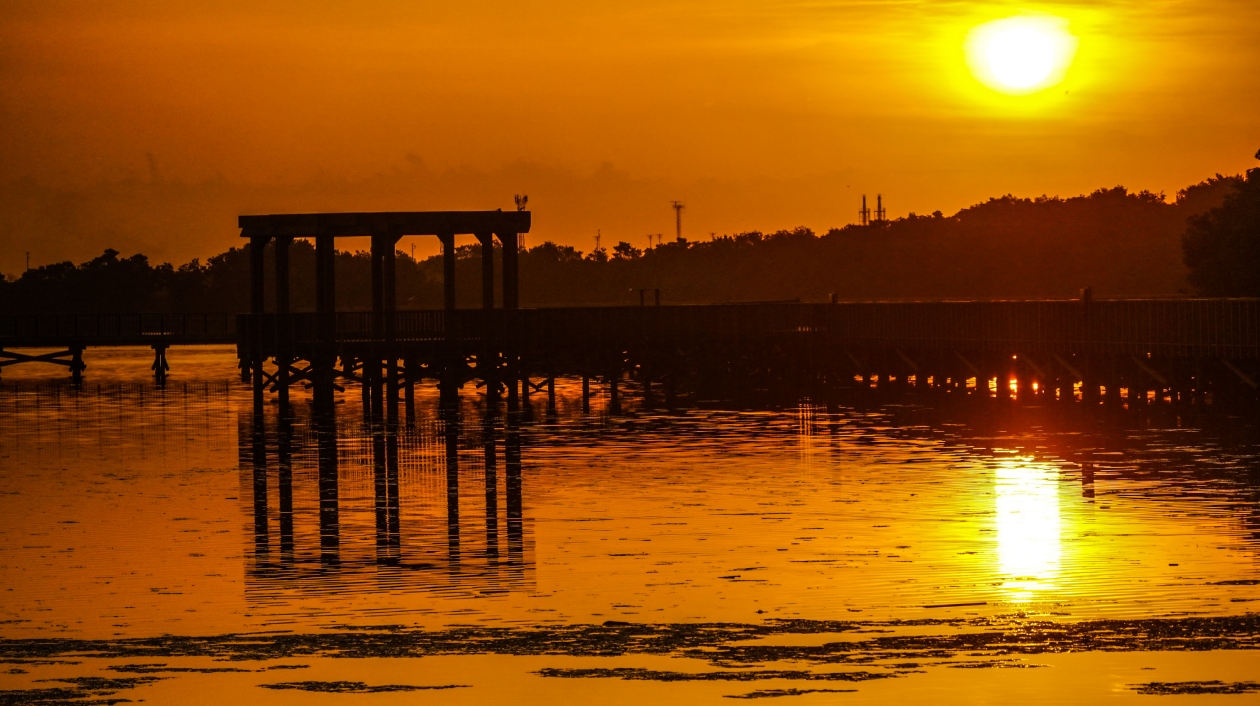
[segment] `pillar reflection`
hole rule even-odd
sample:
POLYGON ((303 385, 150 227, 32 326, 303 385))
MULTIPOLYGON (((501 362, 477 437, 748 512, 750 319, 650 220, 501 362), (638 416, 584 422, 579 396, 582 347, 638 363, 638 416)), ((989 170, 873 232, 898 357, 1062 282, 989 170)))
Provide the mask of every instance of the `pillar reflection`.
POLYGON ((260 413, 253 416, 251 439, 253 515, 254 524, 253 531, 256 554, 265 557, 269 551, 268 485, 267 470, 266 437, 264 419, 260 413))
POLYGON ((288 564, 292 564, 294 549, 292 456, 293 430, 291 412, 283 401, 278 421, 277 442, 277 473, 278 479, 280 546, 282 561, 288 564))
POLYGON ((447 517, 447 542, 449 569, 452 574, 459 573, 460 554, 459 501, 459 463, 458 446, 460 427, 458 409, 445 411, 443 429, 445 457, 447 517))
POLYGON ((497 451, 495 429, 495 414, 493 406, 488 405, 483 424, 485 504, 486 558, 490 563, 497 563, 499 556, 497 486, 497 451))
POLYGON ((321 596, 378 591, 399 595, 414 592, 480 591, 492 593, 519 588, 531 574, 532 560, 523 509, 522 414, 491 405, 476 423, 466 424, 459 408, 442 410, 433 422, 401 428, 384 416, 362 424, 355 407, 330 408, 297 400, 295 406, 266 407, 239 420, 242 499, 254 530, 246 588, 250 600, 306 600, 321 596), (484 478, 484 511, 461 512, 460 486, 475 485, 484 478), (470 442, 481 449, 485 467, 476 469, 473 457, 461 458, 460 446, 470 442), (269 522, 279 516, 279 553, 269 522), (474 532, 463 532, 462 520, 475 524, 474 532))

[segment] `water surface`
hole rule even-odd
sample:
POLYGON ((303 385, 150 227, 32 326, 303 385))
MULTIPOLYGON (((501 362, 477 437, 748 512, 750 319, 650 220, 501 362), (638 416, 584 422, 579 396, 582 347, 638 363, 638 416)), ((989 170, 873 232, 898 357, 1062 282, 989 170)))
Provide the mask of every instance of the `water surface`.
POLYGON ((1128 410, 855 394, 828 405, 805 402, 784 409, 648 411, 630 402, 615 416, 598 397, 590 413, 581 412, 578 381, 561 379, 554 413, 538 395, 519 415, 490 404, 470 385, 457 416, 438 414, 436 391, 420 387, 413 415, 394 426, 365 414, 357 387, 341 394, 334 422, 313 416, 306 391, 296 390, 291 408, 254 409, 229 348, 172 350, 172 376, 163 390, 147 379, 148 351, 121 349, 93 354, 84 388, 72 389, 54 369, 13 368, 0 385, 0 514, 0 636, 14 672, 0 677, 9 690, 64 688, 154 702, 332 700, 537 701, 687 701, 749 696, 821 701, 941 698, 968 703, 978 693, 1005 700, 1154 699, 1152 683, 1221 682, 1198 689, 1252 692, 1260 539, 1255 417, 1159 403, 1128 410), (460 688, 381 691, 387 686, 460 688), (40 682, 89 677, 110 682, 40 682))

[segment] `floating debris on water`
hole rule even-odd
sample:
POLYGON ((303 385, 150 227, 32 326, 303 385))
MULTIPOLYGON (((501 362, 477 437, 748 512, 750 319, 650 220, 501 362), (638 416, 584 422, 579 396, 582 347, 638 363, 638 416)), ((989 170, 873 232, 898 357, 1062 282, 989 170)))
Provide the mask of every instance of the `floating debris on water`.
POLYGON ((462 688, 468 688, 468 685, 400 685, 396 684, 382 685, 369 685, 363 682, 347 681, 300 681, 265 684, 260 684, 259 687, 276 690, 297 690, 313 692, 334 693, 352 693, 359 694, 370 693, 403 692, 429 690, 442 690, 462 688))

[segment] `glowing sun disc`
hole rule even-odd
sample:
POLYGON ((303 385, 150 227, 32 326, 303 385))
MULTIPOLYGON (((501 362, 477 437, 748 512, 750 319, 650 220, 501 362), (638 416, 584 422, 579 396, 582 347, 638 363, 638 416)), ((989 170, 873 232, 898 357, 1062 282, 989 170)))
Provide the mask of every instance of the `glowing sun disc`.
POLYGON ((1012 17, 987 23, 974 28, 968 35, 965 49, 968 64, 976 78, 993 89, 1007 93, 1018 94, 1032 93, 1058 83, 1070 65, 1076 48, 1076 38, 1068 32, 1065 20, 1049 17, 1012 17))

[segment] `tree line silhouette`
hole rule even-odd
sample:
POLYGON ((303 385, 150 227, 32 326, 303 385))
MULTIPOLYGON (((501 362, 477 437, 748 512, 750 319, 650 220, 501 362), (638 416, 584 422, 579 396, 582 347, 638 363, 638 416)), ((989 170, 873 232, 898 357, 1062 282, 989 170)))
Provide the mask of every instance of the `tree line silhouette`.
MULTIPOLYGON (((956 298, 1063 298, 1091 285, 1097 296, 1169 296, 1193 292, 1217 296, 1260 296, 1260 168, 1243 177, 1219 175, 1180 191, 1170 203, 1160 194, 1115 187, 1076 197, 994 198, 947 216, 940 212, 830 230, 820 235, 804 227, 770 233, 753 231, 696 241, 680 239, 643 250, 625 242, 587 253, 550 241, 520 252, 522 306, 611 305, 640 303, 639 289, 660 290, 663 303, 706 303, 780 300, 825 301, 833 293, 842 300, 956 298)), ((239 312, 248 310, 250 251, 246 244, 201 261, 153 266, 142 254, 123 257, 114 249, 79 265, 66 261, 32 269, 15 278, 0 278, 0 311, 7 313, 239 312)), ((443 302, 441 256, 417 260, 399 251, 396 277, 399 308, 439 308, 443 302)), ((370 257, 366 252, 338 251, 336 259, 338 307, 349 310, 371 308, 370 257)), ((294 310, 314 310, 314 248, 300 239, 291 248, 291 299, 294 310)), ((457 300, 460 307, 480 306, 480 245, 457 248, 457 300)), ((272 247, 265 252, 269 308, 272 302, 272 247)))

